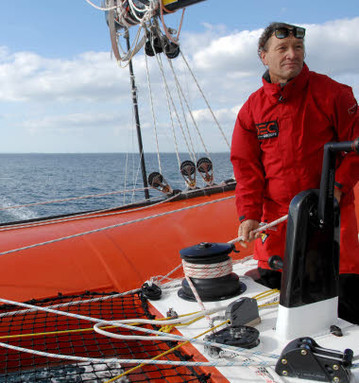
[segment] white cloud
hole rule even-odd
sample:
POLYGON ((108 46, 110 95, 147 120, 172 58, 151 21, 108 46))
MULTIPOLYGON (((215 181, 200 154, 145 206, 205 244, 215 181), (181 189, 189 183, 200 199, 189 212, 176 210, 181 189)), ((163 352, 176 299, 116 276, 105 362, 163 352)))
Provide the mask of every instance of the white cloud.
POLYGON ((115 62, 109 59, 109 53, 97 52, 87 52, 71 60, 47 59, 30 52, 19 52, 11 54, 8 50, 3 48, 0 55, 0 101, 51 101, 49 102, 76 100, 94 101, 105 98, 121 98, 128 85, 128 81, 119 71, 115 62))
POLYGON ((119 115, 100 113, 72 113, 74 114, 44 116, 38 119, 34 119, 25 121, 20 125, 33 134, 42 134, 45 132, 53 132, 66 133, 66 132, 79 130, 84 132, 85 129, 96 128, 102 130, 109 127, 112 128, 118 125, 119 115))
MULTIPOLYGON (((0 114, 2 123, 0 127, 0 151, 16 151, 16 140, 6 140, 16 126, 17 131, 27 132, 37 137, 36 148, 42 147, 45 152, 48 146, 44 138, 39 137, 45 132, 59 132, 71 141, 71 134, 85 135, 91 129, 91 138, 96 137, 94 130, 98 129, 98 137, 92 148, 106 148, 105 139, 114 138, 114 142, 123 136, 123 132, 133 125, 128 68, 120 69, 108 52, 86 52, 71 59, 51 59, 29 52, 13 52, 7 47, 0 47, 0 114), (106 137, 100 132, 107 131, 106 137)), ((208 24, 203 34, 193 34, 183 33, 181 46, 227 136, 231 134, 236 114, 247 97, 261 85, 261 78, 264 68, 257 56, 257 40, 262 30, 229 31, 223 26, 215 27, 208 24)), ((306 60, 310 69, 333 76, 337 80, 352 85, 357 98, 359 93, 359 18, 332 21, 321 25, 307 25, 306 47, 307 55, 306 60)), ((173 66, 200 127, 211 140, 214 125, 209 114, 204 111, 205 103, 201 98, 194 81, 180 60, 173 60, 173 66)), ((159 129, 165 126, 165 132, 158 135, 164 140, 170 137, 171 125, 162 76, 155 59, 148 59, 151 75, 153 100, 159 129)), ((153 122, 146 80, 145 59, 141 52, 134 60, 141 115, 145 138, 153 141, 153 122)), ((162 57, 168 88, 173 91, 173 103, 169 101, 174 124, 178 125, 174 109, 180 115, 188 112, 185 104, 183 112, 177 93, 176 85, 166 59, 162 57)), ((155 144, 146 143, 148 150, 155 150, 155 144)), ((30 152, 32 143, 29 138, 28 146, 30 152)), ((62 151, 59 145, 56 150, 62 151)), ((112 142, 111 150, 115 150, 112 142)))
POLYGON ((347 74, 359 74, 358 57, 359 59, 359 17, 356 18, 332 21, 326 23, 322 25, 307 25, 307 31, 306 46, 308 54, 307 60, 313 67, 313 69, 335 76, 347 74))

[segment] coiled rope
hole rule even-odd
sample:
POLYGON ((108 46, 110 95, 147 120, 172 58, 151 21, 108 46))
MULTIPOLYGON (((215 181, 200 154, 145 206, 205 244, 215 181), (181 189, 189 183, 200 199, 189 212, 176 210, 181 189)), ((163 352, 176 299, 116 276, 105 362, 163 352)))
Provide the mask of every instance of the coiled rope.
POLYGON ((184 274, 189 277, 203 279, 207 279, 218 278, 226 276, 230 274, 233 270, 232 263, 232 259, 228 259, 227 261, 211 264, 196 264, 190 263, 182 259, 182 263, 184 274))

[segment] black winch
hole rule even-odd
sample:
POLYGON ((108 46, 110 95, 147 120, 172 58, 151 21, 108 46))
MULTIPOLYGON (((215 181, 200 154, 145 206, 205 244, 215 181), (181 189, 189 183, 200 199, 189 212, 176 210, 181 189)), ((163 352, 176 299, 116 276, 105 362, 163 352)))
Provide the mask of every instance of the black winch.
MULTIPOLYGON (((198 294, 202 301, 209 301, 224 300, 243 293, 246 289, 246 285, 239 281, 238 275, 232 272, 231 263, 231 259, 228 254, 234 249, 234 245, 225 243, 212 243, 204 242, 191 247, 185 248, 180 251, 181 257, 186 265, 195 267, 195 273, 189 276, 198 294), (227 268, 229 271, 217 277, 212 277, 214 271, 221 269, 222 265, 230 263, 227 268), (206 276, 202 276, 206 269, 213 270, 206 276)), ((194 301, 195 297, 187 280, 185 278, 182 282, 182 287, 178 292, 179 297, 189 301, 194 301)))

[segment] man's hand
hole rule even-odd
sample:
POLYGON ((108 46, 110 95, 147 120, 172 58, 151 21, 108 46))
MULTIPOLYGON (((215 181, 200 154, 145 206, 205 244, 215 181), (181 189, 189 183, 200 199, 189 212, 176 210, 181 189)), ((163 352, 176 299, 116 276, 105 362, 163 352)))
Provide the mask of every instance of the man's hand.
POLYGON ((258 235, 253 233, 253 230, 257 229, 259 226, 259 222, 255 220, 249 219, 244 221, 240 224, 238 231, 238 237, 243 237, 243 241, 240 241, 240 244, 245 247, 246 247, 245 241, 246 242, 250 242, 254 240, 254 239, 258 237, 258 235))

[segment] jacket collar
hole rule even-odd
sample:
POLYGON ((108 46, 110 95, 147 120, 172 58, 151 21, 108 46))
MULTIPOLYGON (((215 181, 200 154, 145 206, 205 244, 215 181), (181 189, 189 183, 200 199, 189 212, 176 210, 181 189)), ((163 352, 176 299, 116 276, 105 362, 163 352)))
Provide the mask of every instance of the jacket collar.
POLYGON ((269 73, 267 70, 264 74, 262 78, 264 92, 269 98, 273 102, 282 102, 287 100, 296 95, 297 92, 303 89, 306 85, 308 81, 309 77, 309 69, 305 63, 304 64, 300 74, 283 86, 280 84, 272 84, 270 81, 269 73))

